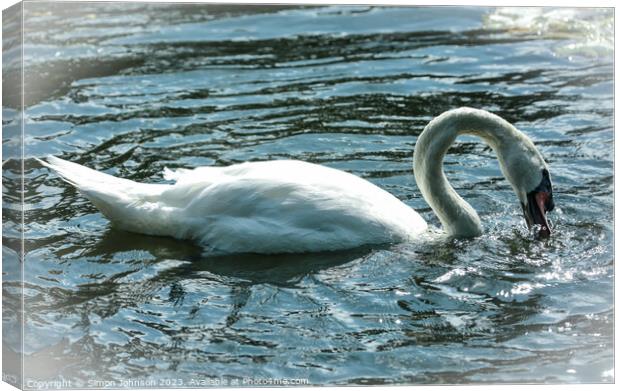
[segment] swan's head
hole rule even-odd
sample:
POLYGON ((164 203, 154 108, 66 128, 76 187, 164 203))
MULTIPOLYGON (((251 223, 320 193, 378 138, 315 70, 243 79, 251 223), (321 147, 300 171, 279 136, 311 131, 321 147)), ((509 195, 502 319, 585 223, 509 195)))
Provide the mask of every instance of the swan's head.
POLYGON ((554 209, 553 190, 548 167, 544 159, 529 138, 521 133, 518 141, 506 149, 500 158, 502 170, 518 196, 528 228, 538 227, 537 234, 541 237, 550 237, 551 229, 546 214, 554 209))
POLYGON ((552 186, 548 170, 544 168, 541 172, 542 178, 538 186, 526 194, 525 199, 521 201, 521 204, 525 218, 529 228, 533 226, 540 226, 538 233, 542 237, 548 237, 552 233, 545 213, 552 211, 554 206, 552 186))

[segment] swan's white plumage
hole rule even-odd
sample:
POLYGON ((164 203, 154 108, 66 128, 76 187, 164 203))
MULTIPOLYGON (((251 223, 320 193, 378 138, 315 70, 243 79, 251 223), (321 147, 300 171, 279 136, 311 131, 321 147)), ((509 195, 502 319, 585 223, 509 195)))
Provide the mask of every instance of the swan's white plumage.
POLYGON ((320 251, 352 248, 366 244, 395 242, 413 239, 428 227, 423 219, 412 209, 387 192, 365 180, 346 172, 314 164, 290 160, 244 163, 225 167, 201 167, 191 170, 165 171, 166 178, 177 181, 174 185, 154 184, 142 184, 108 175, 50 156, 44 164, 76 187, 88 198, 117 226, 129 231, 194 240, 217 251, 271 253, 320 251))
MULTIPOLYGON (((299 161, 289 160, 244 163, 225 167, 201 167, 193 169, 165 170, 164 177, 175 184, 143 184, 115 177, 54 157, 40 163, 53 170, 87 197, 117 226, 128 231, 193 240, 217 251, 271 253, 320 251, 346 249, 363 245, 405 241, 415 239, 428 227, 425 221, 412 209, 387 192, 361 178, 339 170, 299 161)), ((459 134, 471 134, 481 137, 498 155, 501 170, 512 185, 524 209, 528 202, 527 195, 541 183, 542 173, 547 167, 543 158, 529 138, 503 119, 486 111, 468 108, 460 108, 443 113, 428 124, 418 139, 414 154, 415 176, 419 189, 442 223, 444 229, 449 235, 467 237, 483 233, 480 219, 474 209, 458 195, 448 182, 442 169, 442 161, 450 146, 459 134)))

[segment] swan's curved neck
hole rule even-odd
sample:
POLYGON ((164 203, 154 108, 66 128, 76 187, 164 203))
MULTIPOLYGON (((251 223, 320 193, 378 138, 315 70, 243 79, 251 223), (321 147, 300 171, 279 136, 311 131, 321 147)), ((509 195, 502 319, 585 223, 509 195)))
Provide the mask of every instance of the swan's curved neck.
POLYGON ((419 137, 416 143, 414 155, 414 171, 417 184, 423 196, 440 220, 445 231, 452 236, 467 237, 479 236, 482 232, 482 227, 479 216, 473 208, 457 194, 446 178, 443 169, 443 160, 448 150, 458 136, 462 134, 469 134, 479 136, 495 151, 500 160, 500 165, 504 171, 503 157, 508 154, 507 150, 514 141, 521 138, 519 131, 506 121, 499 117, 485 111, 467 108, 461 108, 444 113, 430 122, 419 137))

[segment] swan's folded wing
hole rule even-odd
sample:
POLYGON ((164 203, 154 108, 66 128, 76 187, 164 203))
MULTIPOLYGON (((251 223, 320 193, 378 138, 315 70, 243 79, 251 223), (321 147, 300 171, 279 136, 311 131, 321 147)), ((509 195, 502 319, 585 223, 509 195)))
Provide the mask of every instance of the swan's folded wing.
POLYGON ((416 212, 386 192, 365 181, 360 191, 352 190, 348 183, 325 180, 320 187, 315 183, 274 178, 245 178, 219 182, 205 188, 198 194, 194 196, 183 212, 187 223, 194 226, 186 232, 193 232, 195 236, 191 238, 200 242, 204 245, 224 251, 279 252, 290 252, 344 249, 371 243, 383 243, 402 240, 427 227, 416 212))

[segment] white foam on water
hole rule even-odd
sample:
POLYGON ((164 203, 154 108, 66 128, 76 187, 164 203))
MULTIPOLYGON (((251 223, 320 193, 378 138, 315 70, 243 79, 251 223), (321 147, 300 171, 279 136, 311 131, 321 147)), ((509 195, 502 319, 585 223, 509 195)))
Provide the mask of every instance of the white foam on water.
POLYGON ((596 8, 554 8, 532 7, 501 7, 484 17, 484 28, 492 30, 508 30, 512 33, 527 35, 531 34, 550 39, 558 39, 564 41, 555 48, 555 55, 566 57, 580 56, 591 57, 599 57, 613 55, 614 22, 612 9, 596 8))

